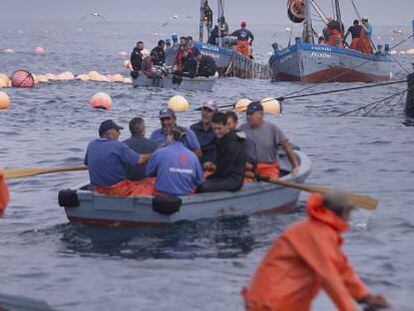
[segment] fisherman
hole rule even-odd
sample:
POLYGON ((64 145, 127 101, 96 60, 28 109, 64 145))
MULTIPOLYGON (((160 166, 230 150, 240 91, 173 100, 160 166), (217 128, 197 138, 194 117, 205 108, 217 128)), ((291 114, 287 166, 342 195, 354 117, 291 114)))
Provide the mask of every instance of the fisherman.
POLYGON ((219 25, 220 29, 220 31, 219 35, 221 35, 221 37, 226 36, 229 34, 229 27, 227 22, 226 21, 224 16, 221 16, 218 20, 219 25))
POLYGON ((182 54, 180 54, 178 63, 176 63, 176 69, 174 73, 177 76, 181 76, 193 78, 196 76, 197 72, 197 68, 198 64, 197 60, 194 56, 192 51, 187 46, 182 50, 182 54))
POLYGON ((323 30, 324 40, 325 42, 329 42, 331 33, 331 30, 333 27, 334 20, 333 17, 328 17, 326 26, 323 30))
MULTIPOLYGON (((129 123, 129 128, 131 135, 131 137, 122 142, 136 152, 140 154, 151 154, 155 152, 158 147, 156 143, 146 138, 145 137, 145 120, 140 117, 136 117, 131 119, 129 123)), ((145 176, 145 164, 137 164, 132 166, 128 165, 125 168, 128 180, 142 180, 145 176)))
POLYGON ((238 126, 238 117, 236 113, 232 110, 228 110, 225 114, 226 114, 227 120, 227 124, 230 128, 232 130, 236 130, 238 126))
POLYGON ((123 128, 118 125, 112 120, 105 120, 100 124, 99 131, 99 138, 92 141, 88 145, 84 161, 88 168, 90 179, 90 183, 94 190, 100 193, 108 195, 113 195, 126 196, 142 194, 142 189, 136 186, 128 179, 124 170, 124 166, 128 165, 130 166, 141 165, 147 162, 151 154, 141 154, 137 153, 124 144, 118 141, 120 132, 123 128))
POLYGON ((199 53, 197 56, 197 67, 196 76, 201 76, 208 77, 213 76, 215 75, 217 70, 217 66, 213 58, 213 57, 199 53))
POLYGON ((184 66, 184 50, 187 49, 188 51, 187 38, 188 37, 182 36, 180 38, 178 50, 175 55, 174 58, 174 62, 177 71, 182 71, 184 66))
POLYGON ((274 179, 279 178, 279 171, 280 167, 279 163, 278 150, 279 145, 281 145, 285 151, 292 166, 292 172, 295 173, 300 169, 295 155, 291 147, 288 139, 280 128, 274 124, 264 120, 264 110, 262 104, 259 102, 251 102, 248 106, 246 111, 247 119, 247 123, 241 125, 239 129, 245 132, 246 136, 246 146, 249 164, 248 165, 249 168, 253 167, 257 174, 274 179))
POLYGON ((162 66, 164 65, 166 56, 165 55, 165 41, 163 40, 159 40, 157 46, 152 49, 150 54, 152 55, 150 56, 155 56, 154 65, 158 66, 162 66))
POLYGON ((162 72, 154 67, 154 63, 158 60, 157 59, 156 55, 150 55, 149 51, 145 49, 141 51, 141 53, 143 58, 142 61, 142 71, 146 77, 154 79, 161 78, 162 76, 162 72))
POLYGON ((333 46, 340 48, 343 48, 343 43, 342 34, 338 31, 339 30, 335 27, 331 29, 328 45, 333 46))
MULTIPOLYGON (((160 110, 159 114, 159 118, 161 123, 161 128, 154 131, 151 135, 150 139, 156 143, 158 147, 165 147, 168 143, 167 137, 170 132, 177 126, 176 121, 176 116, 174 110, 165 107, 160 110)), ((199 157, 201 157, 202 153, 200 145, 196 136, 194 132, 190 129, 186 129, 186 138, 184 142, 185 146, 192 151, 199 157)))
POLYGON ((362 26, 362 30, 360 34, 359 47, 359 49, 362 53, 367 54, 373 54, 373 51, 371 43, 372 27, 370 23, 369 25, 368 18, 369 17, 365 17, 361 19, 362 26))
POLYGON ((6 208, 10 198, 9 196, 9 192, 7 184, 5 182, 4 173, 2 169, 0 167, 0 215, 3 213, 6 208))
POLYGON ((217 45, 217 40, 219 36, 219 30, 217 25, 215 25, 213 29, 210 31, 209 36, 207 43, 213 45, 217 45))
POLYGON ((187 36, 186 41, 187 39, 187 44, 189 51, 189 53, 196 57, 201 53, 200 49, 196 46, 195 47, 194 42, 192 36, 187 36))
POLYGON ((384 296, 372 294, 359 277, 349 262, 341 247, 343 242, 342 233, 348 229, 348 223, 352 207, 343 193, 334 192, 326 195, 312 194, 309 198, 307 204, 308 219, 295 224, 285 230, 269 249, 259 266, 249 284, 243 291, 246 309, 250 311, 269 310, 310 310, 312 301, 316 296, 321 288, 327 293, 334 302, 337 308, 344 311, 357 310, 355 302, 367 305, 365 310, 375 310, 388 307, 388 303, 384 296))
POLYGON ((189 195, 195 192, 196 188, 204 182, 204 173, 200 163, 196 155, 185 147, 186 137, 189 130, 175 125, 167 135, 168 146, 158 149, 151 158, 148 163, 146 169, 147 176, 155 176, 156 179, 154 195, 159 195, 163 196, 168 195, 172 196, 189 195))
POLYGON ((196 135, 201 147, 202 155, 200 158, 201 165, 207 162, 214 162, 216 158, 216 152, 217 154, 216 146, 214 138, 214 134, 211 127, 211 119, 213 115, 217 110, 217 106, 212 100, 208 100, 203 103, 201 110, 201 120, 196 123, 191 125, 190 128, 196 135))
POLYGON ((213 12, 209 5, 207 0, 206 0, 204 4, 204 21, 206 24, 207 30, 209 33, 212 27, 213 21, 213 12))
POLYGON ((215 112, 212 117, 211 124, 216 140, 217 150, 217 155, 214 162, 206 162, 203 167, 214 172, 206 178, 208 179, 199 187, 198 192, 235 191, 240 190, 243 185, 245 175, 247 156, 245 151, 244 140, 239 137, 236 132, 232 130, 227 122, 227 117, 225 113, 221 112, 215 112))
POLYGON ((234 32, 230 35, 237 37, 237 52, 248 58, 252 55, 251 54, 250 48, 252 45, 254 38, 254 36, 251 31, 246 28, 247 24, 247 22, 246 21, 242 21, 240 25, 242 27, 234 32))
POLYGON ((141 52, 144 48, 144 44, 141 40, 136 43, 136 46, 131 53, 130 58, 131 75, 133 78, 137 78, 139 74, 140 71, 142 71, 142 57, 141 52))
POLYGON ((357 50, 358 50, 359 42, 362 29, 362 27, 357 19, 356 18, 353 22, 353 26, 350 26, 347 31, 344 37, 344 42, 345 42, 350 33, 352 37, 352 41, 349 47, 352 49, 357 50))

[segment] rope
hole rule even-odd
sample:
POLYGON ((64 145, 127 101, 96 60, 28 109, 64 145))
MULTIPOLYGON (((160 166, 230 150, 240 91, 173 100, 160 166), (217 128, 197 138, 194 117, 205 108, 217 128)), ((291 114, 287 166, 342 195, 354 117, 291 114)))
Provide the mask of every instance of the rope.
POLYGON ((390 50, 394 49, 399 46, 406 41, 410 39, 414 36, 414 34, 411 34, 411 35, 405 38, 401 41, 390 48, 390 50))
POLYGON ((406 89, 401 91, 400 91, 384 98, 380 99, 363 106, 357 108, 346 112, 339 115, 338 117, 340 117, 345 116, 357 111, 364 110, 368 107, 376 104, 393 98, 397 96, 406 92, 408 90, 406 89))
POLYGON ((401 63, 395 56, 390 54, 391 56, 394 60, 399 66, 400 68, 408 74, 412 73, 404 67, 401 63))

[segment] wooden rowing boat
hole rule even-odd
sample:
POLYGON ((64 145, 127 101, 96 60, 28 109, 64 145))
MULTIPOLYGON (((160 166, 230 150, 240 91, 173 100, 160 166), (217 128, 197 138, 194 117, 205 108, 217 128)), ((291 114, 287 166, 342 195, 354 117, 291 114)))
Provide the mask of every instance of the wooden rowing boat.
MULTIPOLYGON (((247 182, 240 191, 231 192, 202 193, 189 196, 176 197, 166 200, 160 200, 151 196, 124 197, 108 196, 92 192, 87 185, 74 190, 62 190, 59 194, 59 204, 65 208, 66 214, 70 222, 109 227, 163 227, 169 224, 181 221, 194 221, 199 219, 229 216, 243 216, 255 214, 280 213, 292 212, 299 197, 300 190, 262 182, 247 182)), ((281 180, 303 183, 311 171, 311 161, 303 152, 295 150, 300 166, 299 173, 293 174, 288 173, 281 180)), ((291 168, 289 161, 284 153, 280 153, 280 162, 282 171, 288 172, 291 168)))

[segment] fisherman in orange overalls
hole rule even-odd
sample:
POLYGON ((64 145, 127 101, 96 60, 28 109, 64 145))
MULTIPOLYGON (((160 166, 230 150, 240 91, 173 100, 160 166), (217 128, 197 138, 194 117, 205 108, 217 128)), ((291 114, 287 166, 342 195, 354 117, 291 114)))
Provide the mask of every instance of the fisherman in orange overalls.
POLYGON ((343 241, 341 234, 348 229, 348 221, 352 208, 343 192, 334 192, 327 195, 313 194, 309 197, 307 205, 308 219, 295 224, 283 232, 270 248, 258 268, 249 285, 242 291, 245 301, 246 309, 250 311, 303 311, 310 310, 312 301, 321 288, 329 295, 339 310, 346 311, 358 310, 355 302, 366 304, 369 310, 373 310, 388 307, 388 301, 381 295, 372 295, 368 289, 351 266, 341 248, 343 241))
POLYGON ((241 24, 241 28, 233 32, 231 35, 237 37, 237 52, 248 58, 251 56, 251 48, 254 38, 254 36, 252 32, 246 28, 247 24, 247 22, 242 20, 241 24))
POLYGON ((4 174, 1 168, 0 171, 0 215, 3 213, 6 208, 9 201, 9 194, 8 187, 4 180, 4 174))

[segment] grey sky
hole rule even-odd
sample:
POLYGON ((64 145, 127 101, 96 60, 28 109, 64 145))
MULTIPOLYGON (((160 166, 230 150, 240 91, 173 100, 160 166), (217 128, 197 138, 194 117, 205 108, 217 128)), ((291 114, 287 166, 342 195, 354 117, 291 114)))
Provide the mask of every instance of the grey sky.
MULTIPOLYGON (((75 21, 81 16, 93 10, 99 11, 110 20, 131 22, 140 21, 150 22, 148 21, 160 22, 175 14, 192 15, 196 16, 200 0, 79 0, 0 0, 0 8, 2 12, 2 19, 13 20, 56 20, 75 21)), ((261 24, 287 24, 286 9, 286 0, 226 0, 226 15, 230 23, 238 23, 240 19, 245 19, 252 23, 261 24)), ((359 8, 362 15, 368 15, 375 25, 409 25, 414 17, 414 0, 354 0, 359 8)), ((351 21, 355 16, 350 0, 341 0, 344 15, 347 22, 351 21)), ((332 0, 317 0, 322 6, 328 8, 332 0)), ((210 0, 211 5, 215 8, 216 0, 210 0)))

